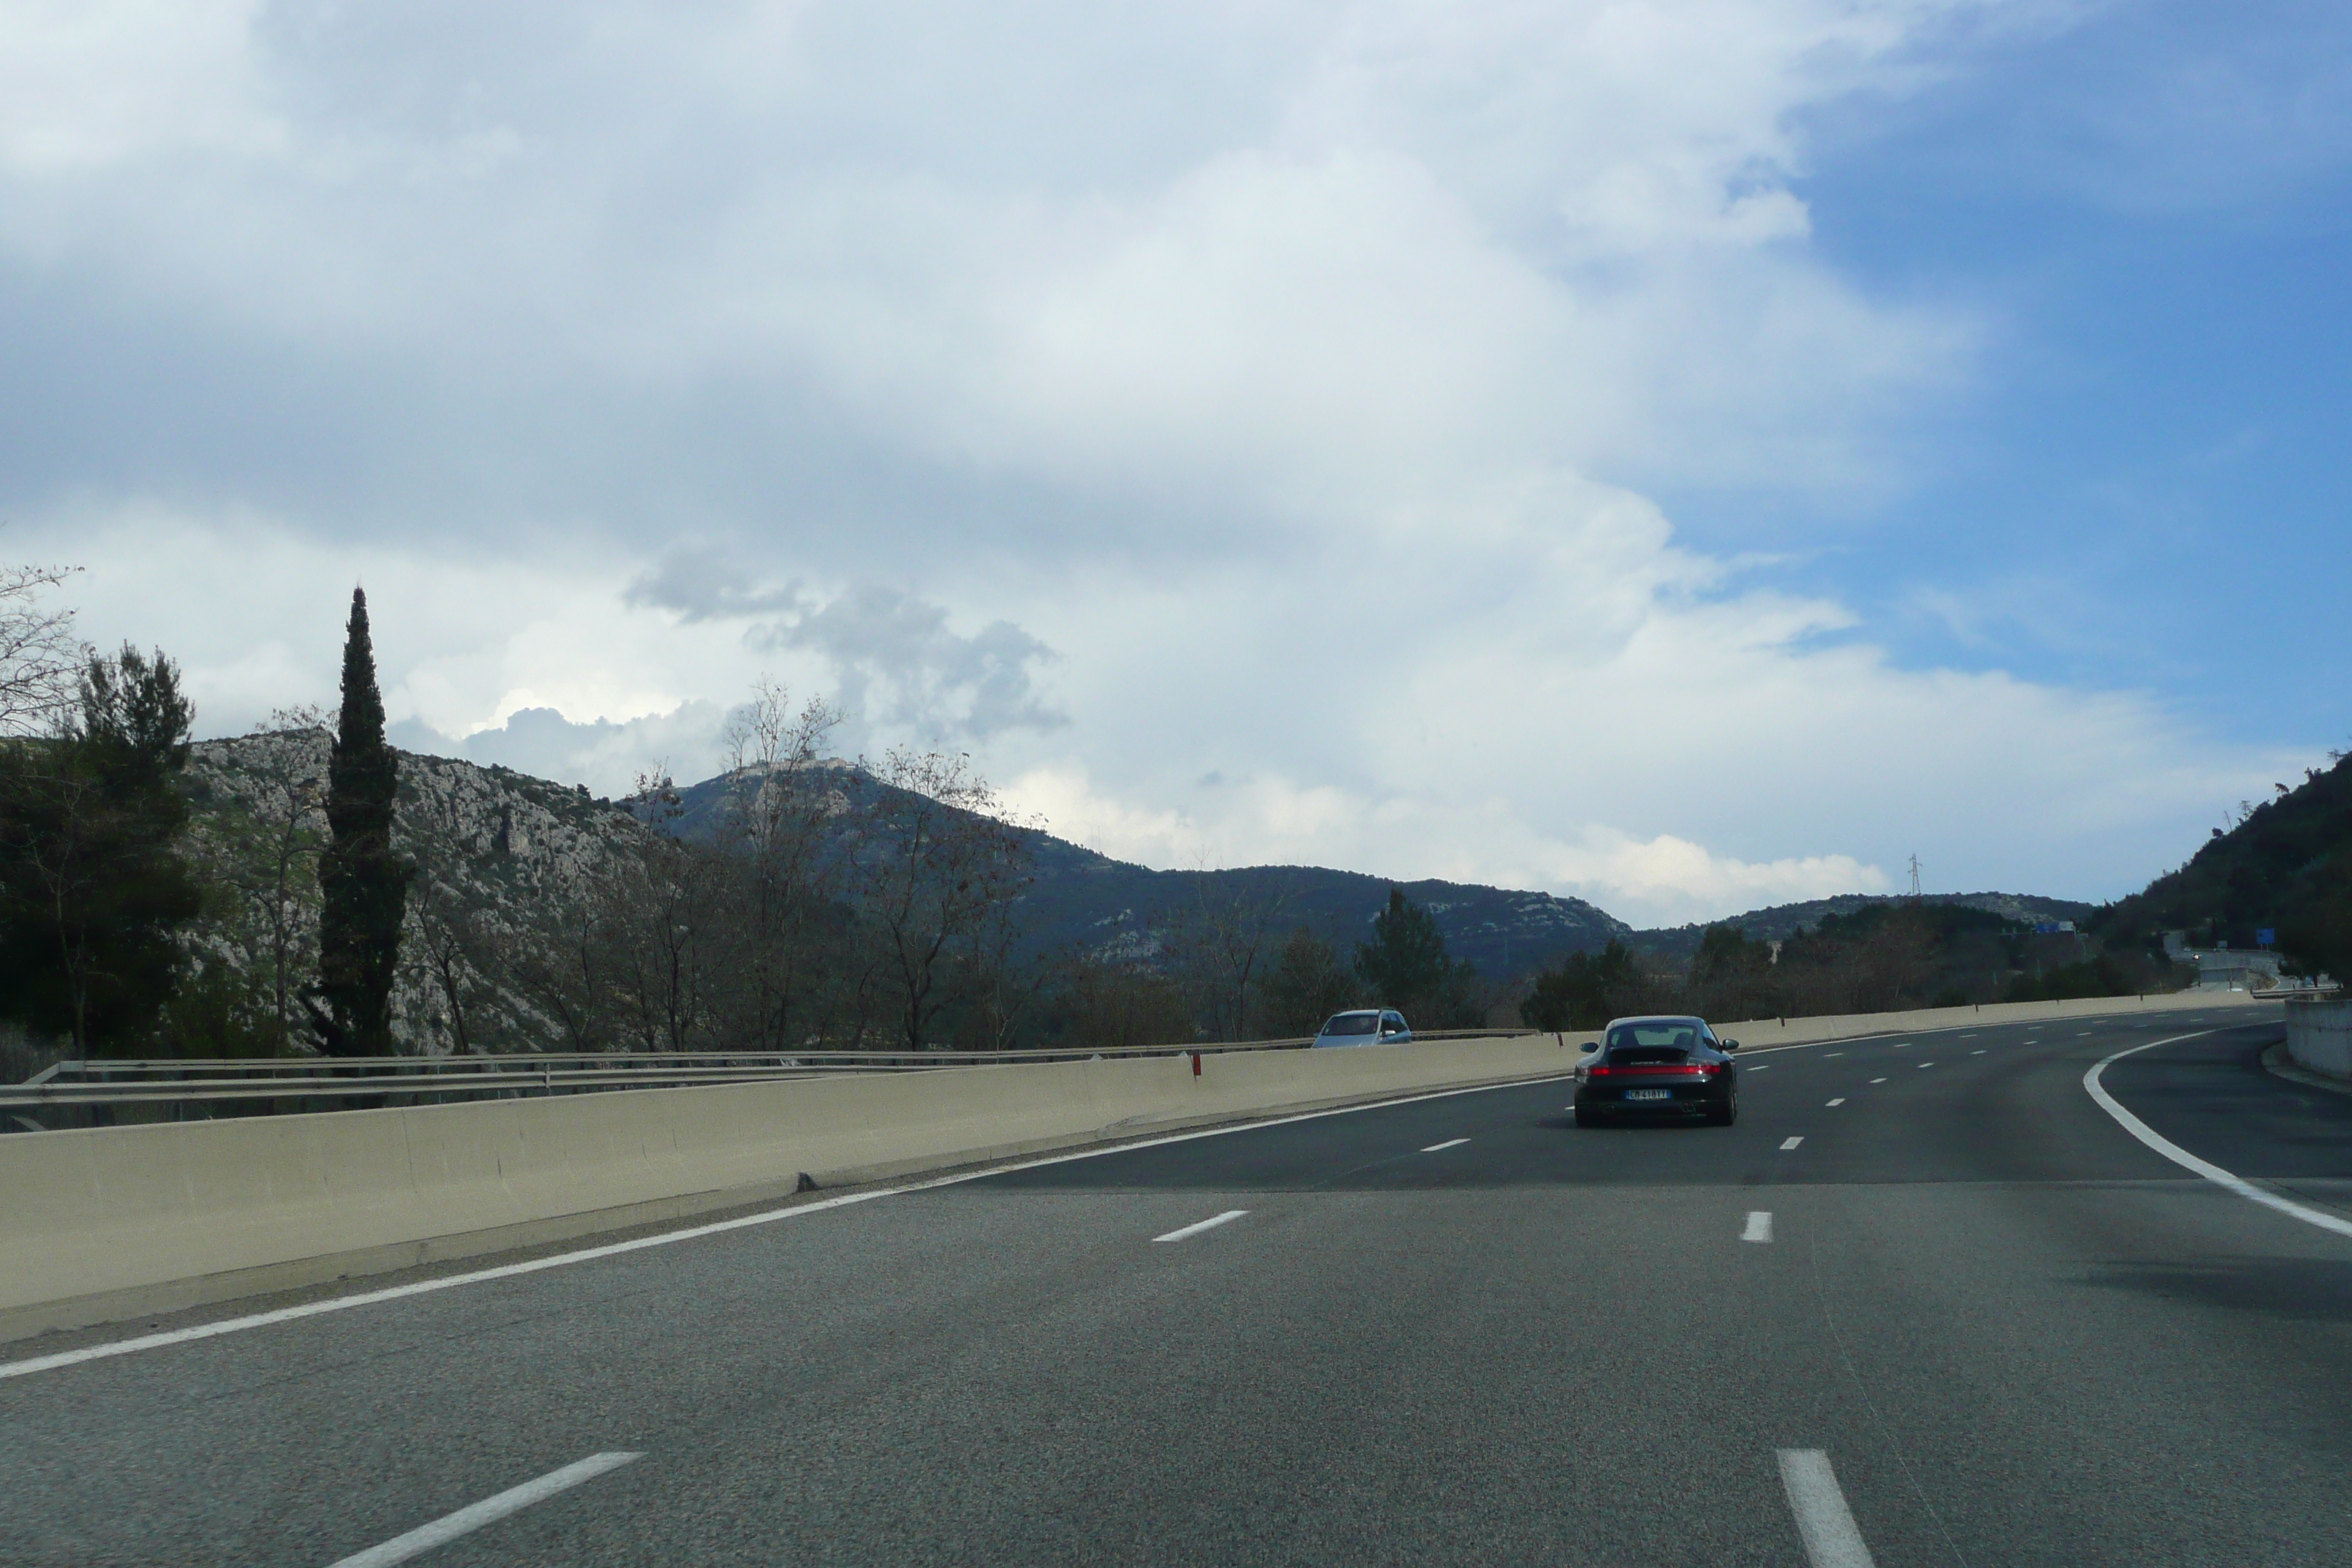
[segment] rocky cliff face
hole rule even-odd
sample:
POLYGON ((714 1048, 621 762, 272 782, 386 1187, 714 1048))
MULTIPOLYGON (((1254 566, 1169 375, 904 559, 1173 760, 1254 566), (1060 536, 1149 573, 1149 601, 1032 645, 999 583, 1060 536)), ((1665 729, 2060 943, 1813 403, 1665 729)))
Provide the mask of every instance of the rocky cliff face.
MULTIPOLYGON (((463 1048, 504 1051, 562 1047, 561 1023, 511 981, 485 972, 484 952, 526 947, 558 956, 592 887, 655 839, 626 810, 554 784, 465 762, 403 753, 394 842, 418 867, 404 925, 402 963, 393 1002, 395 1032, 409 1048, 435 1055, 463 1048)), ((173 1022, 185 1054, 266 1054, 280 1042, 280 1019, 299 1022, 299 989, 315 973, 320 899, 315 859, 327 837, 322 801, 331 737, 321 729, 201 742, 194 748, 182 784, 193 809, 187 852, 207 889, 206 914, 187 934, 192 973, 173 1022)))

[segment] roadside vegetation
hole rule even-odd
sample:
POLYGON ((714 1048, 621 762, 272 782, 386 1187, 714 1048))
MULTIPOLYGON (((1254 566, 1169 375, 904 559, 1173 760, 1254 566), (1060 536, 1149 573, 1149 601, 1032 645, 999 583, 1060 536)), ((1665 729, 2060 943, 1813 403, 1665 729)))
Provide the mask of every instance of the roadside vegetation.
POLYGON ((2192 977, 2156 952, 2106 952, 2087 933, 2048 931, 1979 909, 1923 900, 1872 904, 1846 915, 1829 914, 1784 941, 1756 941, 1733 923, 1707 928, 1687 963, 1665 963, 1613 941, 1599 953, 1571 955, 1533 975, 1518 1013, 1528 1026, 1555 1030, 1595 1028, 1613 1016, 1643 1012, 1692 1012, 1718 1020, 1868 1013, 1988 1003, 2141 994, 2176 990, 2192 977))

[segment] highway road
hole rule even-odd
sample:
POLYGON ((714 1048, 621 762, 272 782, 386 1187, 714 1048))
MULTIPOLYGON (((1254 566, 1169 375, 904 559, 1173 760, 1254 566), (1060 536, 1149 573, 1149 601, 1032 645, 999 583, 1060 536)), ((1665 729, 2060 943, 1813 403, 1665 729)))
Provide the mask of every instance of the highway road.
POLYGON ((257 1305, 1 1347, 0 1562, 50 1564, 1159 1563, 2063 1564, 2347 1563, 2352 1552, 2352 1098, 2274 1079, 2255 1059, 2278 1023, 2245 1008, 1875 1037, 1746 1054, 1737 1127, 1576 1130, 1560 1080, 1464 1092, 1172 1141, 829 1205, 660 1244, 113 1354, 127 1332, 176 1333, 257 1305), (2167 1159, 2094 1100, 2084 1075, 2105 1058, 2155 1043, 2103 1068, 2099 1086, 2150 1132, 2296 1208, 2269 1207, 2167 1159))

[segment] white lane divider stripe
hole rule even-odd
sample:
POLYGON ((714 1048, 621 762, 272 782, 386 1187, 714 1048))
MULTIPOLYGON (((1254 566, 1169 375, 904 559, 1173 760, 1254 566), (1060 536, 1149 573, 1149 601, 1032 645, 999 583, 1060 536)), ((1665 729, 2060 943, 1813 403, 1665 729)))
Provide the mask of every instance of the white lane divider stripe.
POLYGON ((1924 1069, 1931 1068, 1937 1064, 1933 1061, 1924 1061, 1916 1065, 1920 1069, 1924 1069))
POLYGON ((1874 1085, 1886 1083, 1887 1079, 1882 1077, 1874 1079, 1870 1082, 1874 1085))
POLYGON ((634 1451, 600 1453, 469 1506, 358 1553, 339 1560, 330 1568, 387 1568, 440 1546, 642 1457, 634 1451))
POLYGON ((1985 1048, 1978 1048, 1971 1051, 1970 1054, 1975 1055, 1986 1054, 1985 1048))
POLYGON ((1423 1148, 1422 1152, 1435 1152, 1465 1144, 1470 1141, 1466 1138, 1458 1138, 1423 1148))
POLYGON ((1739 1239, 1748 1243, 1769 1243, 1772 1239, 1772 1214, 1767 1211, 1749 1211, 1746 1217, 1746 1226, 1739 1239))
POLYGON ((1804 1140, 1802 1135, 1788 1137, 1779 1145, 1781 1151, 1792 1151, 1799 1147, 1804 1140))
POLYGON ((1201 1233, 1229 1223, 1245 1215, 1250 1211, 1236 1209, 1223 1213, 1209 1218, 1152 1238, 1155 1243, 1181 1241, 1201 1233))
POLYGON ((2333 1233, 2352 1238, 2352 1221, 2278 1196, 2170 1142, 2122 1106, 2102 1087, 2101 1078, 2107 1066, 2127 1056, 2198 1037, 2195 1033, 2151 1042, 2115 1053, 2089 1068, 2083 1081, 2086 1091, 2123 1129, 2161 1156, 2242 1197, 2333 1233))
POLYGON ((1777 1450, 1780 1478, 1811 1568, 1874 1568, 1874 1562, 1850 1512, 1827 1455, 1820 1450, 1777 1450))
POLYGON ((1826 1103, 1827 1107, 1833 1108, 1843 1105, 1846 1101, 1844 1097, 1831 1098, 1826 1103))

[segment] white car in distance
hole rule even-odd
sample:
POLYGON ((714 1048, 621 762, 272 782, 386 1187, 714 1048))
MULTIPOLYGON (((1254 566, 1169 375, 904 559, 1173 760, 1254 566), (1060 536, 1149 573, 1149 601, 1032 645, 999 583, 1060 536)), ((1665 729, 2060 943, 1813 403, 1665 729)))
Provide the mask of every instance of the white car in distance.
POLYGON ((1313 1048, 1337 1047, 1411 1043, 1413 1037, 1402 1016, 1394 1010, 1361 1009, 1337 1013, 1325 1022, 1313 1042, 1313 1048))

